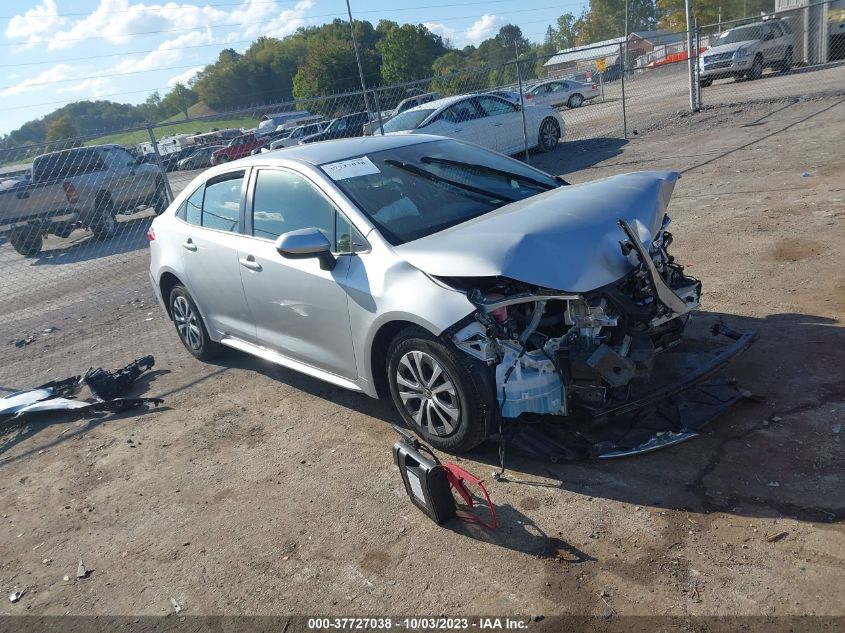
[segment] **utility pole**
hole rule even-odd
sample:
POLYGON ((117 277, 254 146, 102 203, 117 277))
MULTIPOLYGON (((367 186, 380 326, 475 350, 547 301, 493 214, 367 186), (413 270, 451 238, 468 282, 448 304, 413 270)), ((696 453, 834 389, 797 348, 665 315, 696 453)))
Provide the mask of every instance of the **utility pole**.
MULTIPOLYGON (((346 4, 348 12, 350 30, 359 73, 360 80, 362 91, 369 120, 373 120, 372 112, 367 94, 366 87, 357 41, 354 30, 354 25, 349 0, 346 0, 346 4)), ((382 125, 380 112, 377 112, 380 130, 382 125)))
POLYGON ((625 16, 624 35, 626 42, 628 38, 628 30, 629 20, 628 16, 629 4, 629 0, 625 0, 625 16))

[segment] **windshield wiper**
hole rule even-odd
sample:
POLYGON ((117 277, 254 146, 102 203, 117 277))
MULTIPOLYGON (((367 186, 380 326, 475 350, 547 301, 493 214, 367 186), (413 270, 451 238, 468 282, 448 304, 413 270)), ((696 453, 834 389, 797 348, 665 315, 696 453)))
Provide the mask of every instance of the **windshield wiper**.
POLYGON ((448 179, 410 163, 392 159, 386 159, 384 163, 437 183, 442 183, 483 196, 509 203, 516 202, 517 199, 462 183, 448 179))
POLYGON ((431 157, 426 156, 419 160, 424 163, 440 164, 455 167, 461 167, 492 175, 515 180, 542 188, 544 190, 550 190, 555 188, 554 186, 529 177, 498 169, 484 165, 459 161, 450 159, 431 157))

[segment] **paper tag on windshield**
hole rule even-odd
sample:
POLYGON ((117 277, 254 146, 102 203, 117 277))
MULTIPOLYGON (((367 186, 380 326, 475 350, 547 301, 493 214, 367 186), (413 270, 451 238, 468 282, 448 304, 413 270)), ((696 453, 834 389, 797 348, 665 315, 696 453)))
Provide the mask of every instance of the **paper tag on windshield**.
POLYGON ((368 175, 372 175, 381 173, 377 166, 367 157, 363 156, 358 158, 350 159, 322 165, 322 169, 327 173, 330 178, 336 181, 351 178, 368 175))

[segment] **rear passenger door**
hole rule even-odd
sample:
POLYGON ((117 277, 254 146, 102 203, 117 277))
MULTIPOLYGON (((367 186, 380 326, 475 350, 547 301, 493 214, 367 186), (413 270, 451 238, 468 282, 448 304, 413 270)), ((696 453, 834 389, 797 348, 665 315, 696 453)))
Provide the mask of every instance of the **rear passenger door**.
POLYGON ((243 169, 226 173, 210 179, 190 196, 177 211, 177 216, 181 221, 181 256, 189 290, 196 303, 212 337, 216 340, 228 335, 251 342, 255 341, 255 327, 244 293, 238 256, 239 249, 248 238, 241 234, 241 222, 246 173, 243 169))
POLYGON ((249 231, 252 235, 242 246, 238 254, 245 293, 255 324, 259 344, 305 364, 350 379, 358 377, 351 337, 345 283, 351 255, 364 241, 323 192, 306 177, 291 170, 266 168, 255 171, 248 207, 249 231), (322 270, 317 259, 286 259, 276 251, 275 241, 281 234, 305 228, 316 228, 326 236, 337 259, 334 270, 322 270))
POLYGON ((514 153, 525 147, 521 114, 515 104, 500 98, 492 96, 480 96, 477 103, 486 115, 484 120, 492 127, 491 131, 495 135, 496 150, 506 154, 514 153))

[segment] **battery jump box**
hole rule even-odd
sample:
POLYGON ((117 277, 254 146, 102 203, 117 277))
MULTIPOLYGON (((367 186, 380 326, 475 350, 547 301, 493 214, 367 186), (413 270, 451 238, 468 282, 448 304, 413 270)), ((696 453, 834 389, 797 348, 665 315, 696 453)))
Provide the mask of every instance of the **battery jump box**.
POLYGON ((496 526, 495 509, 481 480, 454 464, 442 464, 430 448, 422 444, 407 430, 394 426, 402 438, 393 445, 393 458, 400 471, 406 492, 414 505, 415 505, 439 525, 455 517, 467 522, 479 523, 492 529, 496 526), (466 484, 477 486, 482 493, 490 513, 490 521, 484 521, 474 514, 457 510, 453 490, 458 493, 467 507, 472 510, 476 503, 466 484))

